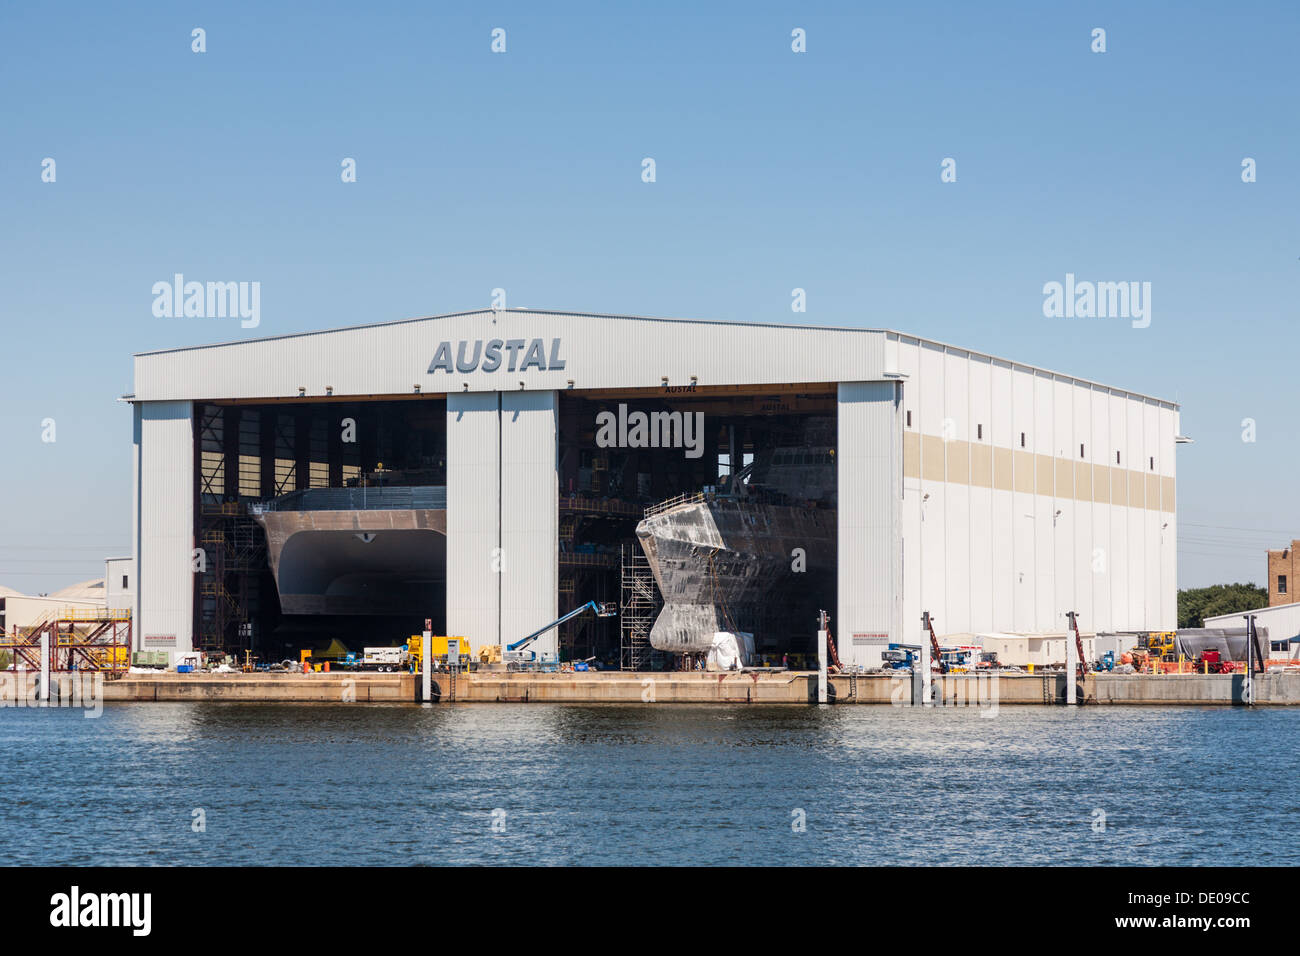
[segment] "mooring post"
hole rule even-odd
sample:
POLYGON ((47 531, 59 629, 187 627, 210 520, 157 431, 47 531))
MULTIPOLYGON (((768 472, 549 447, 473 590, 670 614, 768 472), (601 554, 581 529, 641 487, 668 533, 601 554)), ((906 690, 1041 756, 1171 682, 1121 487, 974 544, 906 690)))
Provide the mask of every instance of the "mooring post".
POLYGON ((1072 634, 1067 633, 1066 642, 1066 705, 1076 705, 1076 681, 1078 665, 1076 645, 1072 634))
POLYGON ((40 640, 40 683, 38 695, 38 700, 44 703, 48 703, 50 696, 50 653, 49 630, 42 630, 40 640))
POLYGON ((432 703, 432 686, 431 671, 432 657, 431 653, 432 625, 431 619, 426 619, 421 642, 421 660, 422 702, 427 703, 432 703))
POLYGON ((1253 650, 1256 632, 1255 625, 1256 615, 1251 614, 1246 616, 1247 631, 1246 640, 1246 658, 1245 675, 1242 686, 1242 703, 1248 706, 1254 704, 1254 689, 1253 685, 1254 669, 1253 650))
POLYGON ((819 612, 819 628, 817 634, 818 658, 818 703, 823 704, 828 703, 828 682, 827 659, 828 637, 828 622, 826 612, 823 610, 819 612))
POLYGON ((915 659, 915 666, 920 668, 921 678, 922 705, 933 705, 932 669, 934 664, 942 661, 934 661, 934 655, 937 651, 937 638, 934 634, 933 627, 933 619, 928 611, 923 611, 922 618, 922 627, 923 631, 915 659))
POLYGON ((933 665, 929 648, 923 641, 917 653, 918 666, 921 670, 922 704, 926 706, 933 706, 933 675, 932 671, 933 665))

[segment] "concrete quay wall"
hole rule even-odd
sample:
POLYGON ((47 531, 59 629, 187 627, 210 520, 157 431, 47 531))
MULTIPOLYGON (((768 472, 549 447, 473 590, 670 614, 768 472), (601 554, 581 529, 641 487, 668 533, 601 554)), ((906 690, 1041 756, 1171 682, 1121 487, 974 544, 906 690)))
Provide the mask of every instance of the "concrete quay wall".
MULTIPOLYGON (((444 702, 684 703, 810 704, 816 701, 817 677, 808 673, 591 672, 542 674, 483 671, 451 677, 442 673, 433 675, 434 700, 444 702)), ((412 674, 336 673, 326 674, 184 674, 130 675, 101 683, 104 702, 175 701, 417 703, 421 680, 412 674)), ((1230 705, 1243 703, 1244 675, 1129 675, 1091 674, 1076 683, 1079 704, 1160 705, 1230 705)), ((996 675, 952 675, 934 680, 934 702, 946 706, 1040 705, 1066 702, 1066 676, 1060 673, 996 675)), ((829 702, 906 706, 911 700, 911 677, 832 675, 828 681, 829 702)), ((1254 678, 1255 703, 1262 705, 1300 705, 1300 673, 1274 673, 1254 678)), ((34 703, 34 673, 0 672, 0 707, 34 703)), ((50 680, 53 700, 71 700, 73 675, 56 674, 50 680)), ((87 695, 89 674, 82 673, 76 693, 87 695)))

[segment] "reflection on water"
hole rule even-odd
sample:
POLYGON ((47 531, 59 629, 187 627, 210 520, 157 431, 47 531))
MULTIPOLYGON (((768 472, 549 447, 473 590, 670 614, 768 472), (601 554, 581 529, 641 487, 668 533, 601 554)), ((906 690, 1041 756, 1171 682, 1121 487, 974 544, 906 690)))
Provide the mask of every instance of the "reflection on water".
POLYGON ((1300 864, 1298 709, 1001 707, 995 719, 982 719, 976 709, 920 711, 888 707, 453 705, 444 706, 161 704, 109 705, 101 719, 86 720, 79 711, 0 709, 0 864, 453 864, 457 863, 836 864, 1300 864), (206 833, 190 829, 197 808, 204 810, 206 833), (806 812, 806 831, 794 833, 795 810, 806 812), (1105 811, 1105 829, 1094 830, 1097 809, 1105 811))

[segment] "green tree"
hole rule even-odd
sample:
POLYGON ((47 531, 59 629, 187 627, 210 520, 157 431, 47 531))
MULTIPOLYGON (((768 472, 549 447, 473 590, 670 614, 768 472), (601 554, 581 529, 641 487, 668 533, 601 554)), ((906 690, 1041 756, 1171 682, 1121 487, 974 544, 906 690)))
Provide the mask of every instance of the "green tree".
POLYGON ((1195 628, 1204 627, 1204 618, 1259 609, 1268 606, 1268 595, 1266 589, 1252 584, 1235 583, 1230 585, 1217 585, 1204 588, 1179 590, 1178 595, 1178 628, 1195 628))

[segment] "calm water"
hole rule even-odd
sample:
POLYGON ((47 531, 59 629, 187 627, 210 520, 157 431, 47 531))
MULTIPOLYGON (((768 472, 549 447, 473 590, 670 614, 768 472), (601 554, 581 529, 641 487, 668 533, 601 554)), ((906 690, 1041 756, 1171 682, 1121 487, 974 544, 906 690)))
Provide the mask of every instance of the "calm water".
POLYGON ((991 720, 972 710, 915 711, 888 707, 755 707, 494 705, 394 706, 204 704, 117 704, 93 721, 72 710, 0 709, 0 864, 689 864, 1300 864, 1299 710, 1003 707, 991 720), (807 812, 806 833, 791 831, 796 807, 807 812), (206 813, 206 833, 190 829, 196 807, 206 813), (1094 808, 1107 813, 1105 832, 1093 832, 1094 808))

